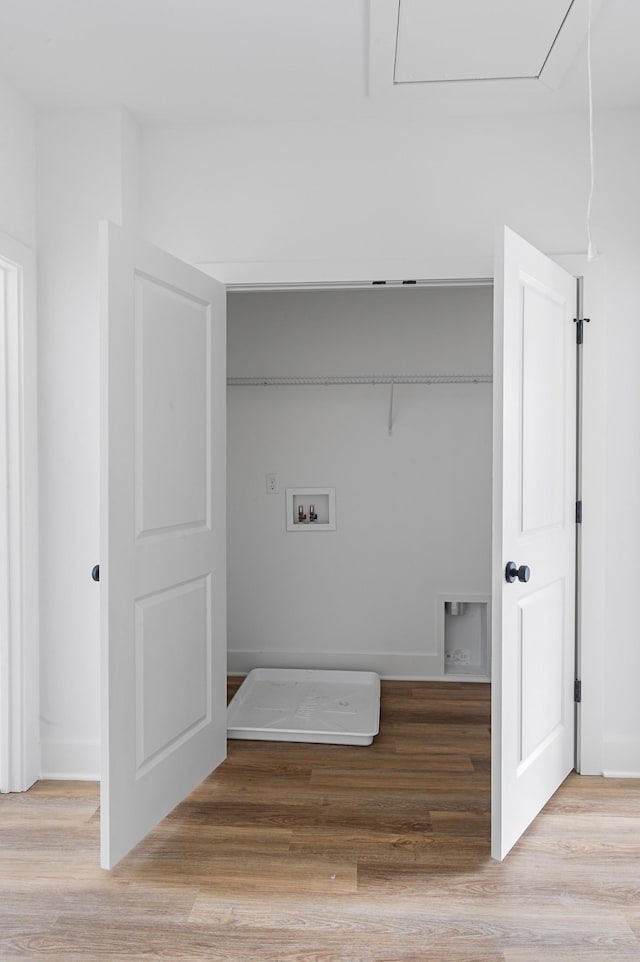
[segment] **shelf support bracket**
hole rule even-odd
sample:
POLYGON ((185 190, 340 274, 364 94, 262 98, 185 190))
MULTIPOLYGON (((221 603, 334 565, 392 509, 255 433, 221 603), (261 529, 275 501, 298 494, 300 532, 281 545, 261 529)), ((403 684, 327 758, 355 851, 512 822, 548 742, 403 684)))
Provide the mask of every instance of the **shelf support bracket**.
POLYGON ((392 436, 393 425, 394 403, 394 380, 391 380, 390 387, 389 409, 388 428, 388 435, 392 436))

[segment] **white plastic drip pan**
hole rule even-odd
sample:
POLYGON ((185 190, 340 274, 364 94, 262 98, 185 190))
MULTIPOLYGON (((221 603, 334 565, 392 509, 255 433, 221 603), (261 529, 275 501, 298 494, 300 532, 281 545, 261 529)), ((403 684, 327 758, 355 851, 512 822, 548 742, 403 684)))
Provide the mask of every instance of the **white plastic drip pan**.
POLYGON ((359 745, 370 745, 379 730, 380 698, 380 678, 375 672, 355 671, 272 669, 252 669, 229 704, 227 718, 229 738, 241 739, 359 745))

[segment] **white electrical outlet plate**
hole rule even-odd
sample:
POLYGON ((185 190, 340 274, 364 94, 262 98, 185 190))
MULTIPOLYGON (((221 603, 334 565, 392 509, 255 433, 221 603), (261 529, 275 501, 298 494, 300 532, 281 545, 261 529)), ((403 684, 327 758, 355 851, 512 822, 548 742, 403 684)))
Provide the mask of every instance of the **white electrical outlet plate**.
POLYGON ((267 473, 266 476, 266 490, 268 494, 279 494, 279 479, 277 474, 273 473, 267 473))

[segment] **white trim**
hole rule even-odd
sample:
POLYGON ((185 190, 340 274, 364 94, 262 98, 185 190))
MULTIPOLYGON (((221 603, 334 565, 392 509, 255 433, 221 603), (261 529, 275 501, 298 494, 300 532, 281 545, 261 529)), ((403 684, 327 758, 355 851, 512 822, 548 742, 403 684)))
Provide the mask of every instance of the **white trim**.
POLYGON ((0 380, 5 386, 0 399, 0 470, 0 608, 3 614, 0 629, 0 792, 26 791, 40 776, 39 714, 38 559, 37 402, 36 382, 37 372, 35 310, 35 266, 32 251, 7 235, 0 234, 0 270, 3 276, 3 314, 5 321, 0 336, 0 380))
POLYGON ((608 739, 604 741, 602 751, 603 762, 602 773, 603 777, 630 778, 640 778, 640 737, 621 737, 616 739, 608 739))
POLYGON ((442 659, 440 655, 391 652, 372 652, 312 651, 306 652, 287 650, 280 650, 265 652, 258 650, 234 650, 228 649, 228 676, 246 675, 254 668, 289 668, 327 670, 351 670, 374 671, 384 679, 416 681, 491 682, 488 675, 442 675, 442 659))
POLYGON ((606 631, 606 617, 604 591, 592 590, 591 586, 604 585, 606 578, 606 548, 607 526, 605 494, 608 462, 601 456, 606 444, 606 395, 605 372, 601 361, 606 352, 607 325, 604 304, 604 283, 606 272, 606 255, 600 255, 597 260, 589 261, 586 254, 551 254, 552 259, 575 276, 583 276, 584 315, 593 318, 584 330, 582 413, 582 498, 584 509, 584 520, 581 533, 581 580, 582 584, 578 659, 582 684, 582 700, 577 709, 577 772, 586 775, 602 775, 606 755, 603 732, 606 631))
POLYGON ((95 781, 100 781, 100 742, 84 741, 42 741, 42 777, 51 780, 95 781))
MULTIPOLYGON (((463 255, 425 258, 416 257, 406 258, 298 261, 214 262, 201 262, 196 265, 199 269, 225 284, 229 292, 276 290, 309 290, 349 288, 379 290, 389 287, 403 287, 403 281, 410 280, 427 286, 486 286, 492 284, 493 260, 487 257, 471 257, 463 255), (373 282, 385 281, 387 286, 377 287, 373 282)), ((412 283, 407 289, 414 289, 412 283)))

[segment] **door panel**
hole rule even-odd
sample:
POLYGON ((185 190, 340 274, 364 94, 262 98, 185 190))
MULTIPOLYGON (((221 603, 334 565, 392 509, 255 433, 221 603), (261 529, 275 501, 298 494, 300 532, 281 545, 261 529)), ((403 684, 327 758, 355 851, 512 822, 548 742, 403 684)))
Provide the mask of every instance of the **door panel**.
POLYGON ((573 767, 574 754, 575 562, 575 442, 576 436, 575 279, 513 232, 505 229, 496 258, 494 337, 494 451, 493 636, 492 809, 492 855, 502 859, 573 767), (510 561, 530 567, 530 580, 507 583, 504 566, 510 561))
POLYGON ((523 277, 521 281, 523 298, 522 323, 522 458, 521 475, 523 488, 522 495, 522 533, 563 523, 565 503, 564 451, 566 418, 564 373, 567 365, 565 345, 564 304, 556 300, 552 291, 540 290, 531 279, 523 277), (552 464, 558 466, 558 470, 540 472, 539 467, 548 460, 552 464))
POLYGON ((529 594, 520 604, 520 644, 521 654, 520 687, 521 744, 518 767, 519 772, 534 759, 552 737, 560 737, 564 719, 562 713, 563 667, 561 655, 562 651, 562 615, 564 604, 563 582, 557 581, 529 594))
POLYGON ((226 754, 226 551, 225 506, 226 327, 224 286, 109 223, 103 229, 102 420, 102 673, 103 753, 101 787, 102 865, 112 866, 211 771, 221 762, 226 754))
POLYGON ((208 305, 189 295, 169 289, 148 278, 137 276, 135 286, 136 358, 138 366, 136 382, 136 528, 139 536, 208 525, 211 484, 207 438, 211 431, 209 349, 211 323, 208 305))
POLYGON ((211 721, 211 698, 207 680, 211 672, 210 590, 208 577, 201 577, 183 585, 166 589, 136 601, 136 702, 138 707, 136 722, 137 756, 136 763, 138 773, 146 772, 180 747, 184 741, 211 721), (175 639, 180 639, 180 645, 175 645, 175 639))

